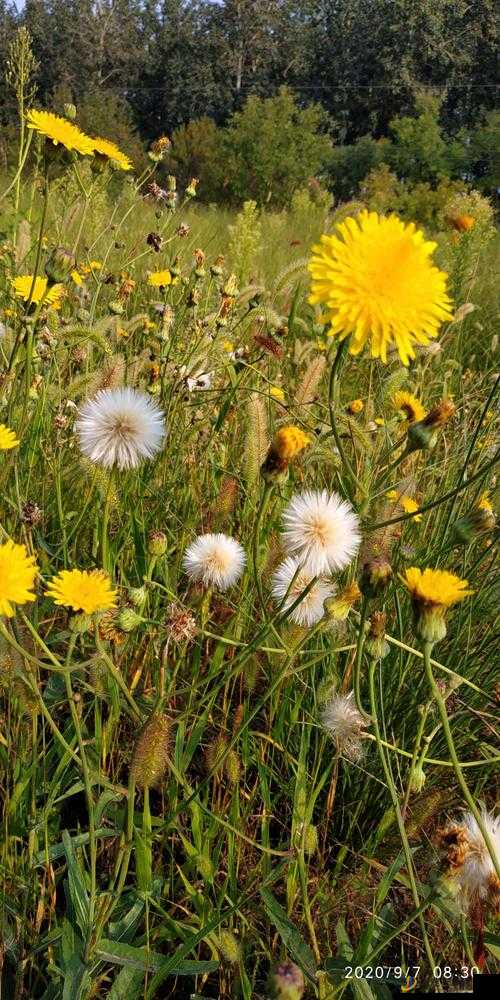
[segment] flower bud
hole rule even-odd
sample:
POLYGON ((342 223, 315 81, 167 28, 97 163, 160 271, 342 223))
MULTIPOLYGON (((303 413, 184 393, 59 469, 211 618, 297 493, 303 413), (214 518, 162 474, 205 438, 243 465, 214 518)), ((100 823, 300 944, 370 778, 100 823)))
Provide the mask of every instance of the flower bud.
POLYGON ((367 598, 372 599, 381 595, 391 582, 393 575, 393 571, 391 566, 384 555, 371 557, 363 564, 359 584, 360 592, 367 598))
POLYGON ((67 118, 72 121, 76 120, 77 110, 76 106, 72 103, 64 103, 64 113, 67 118))
POLYGON ((139 626, 144 620, 133 608, 123 608, 118 615, 118 624, 120 629, 124 632, 129 633, 139 626))
POLYGON ((45 265, 45 271, 50 284, 54 284, 62 282, 75 267, 75 258, 68 250, 63 247, 57 247, 51 253, 45 265))
POLYGON ((110 312, 114 315, 123 315, 124 311, 124 307, 122 302, 118 300, 114 300, 109 303, 109 308, 110 312))
POLYGON ((299 967, 291 961, 287 961, 280 964, 276 969, 272 977, 272 982, 277 1000, 302 1000, 305 990, 305 983, 303 974, 299 967))
POLYGON ((471 511, 461 518, 456 521, 453 527, 453 533, 454 541, 458 544, 468 545, 477 537, 494 529, 495 525, 495 515, 491 509, 481 507, 471 511))
POLYGON ((425 785, 426 779, 426 775, 421 765, 417 765, 414 770, 412 775, 410 787, 413 792, 420 793, 425 785))
POLYGON ((76 614, 71 617, 69 624, 69 628, 72 633, 82 635, 90 631, 94 625, 94 620, 90 615, 83 613, 79 614, 76 614))
POLYGON ((186 188, 185 193, 186 196, 192 198, 196 197, 197 192, 197 188, 199 181, 197 178, 192 178, 186 188))
POLYGON ((142 586, 137 588, 131 588, 129 591, 129 599, 133 606, 139 608, 143 606, 147 598, 147 591, 146 587, 142 586))
POLYGON ((415 611, 415 630, 417 635, 423 642, 427 642, 433 644, 440 641, 445 638, 447 631, 443 610, 438 606, 427 606, 423 604, 416 604, 414 609, 415 611))
POLYGON ((408 442, 407 446, 408 452, 419 450, 432 450, 436 445, 438 437, 437 432, 455 413, 455 405, 450 399, 444 399, 429 411, 429 412, 422 420, 411 423, 408 429, 408 442))
POLYGON ((389 653, 390 648, 385 638, 386 615, 381 612, 374 612, 370 619, 368 632, 365 641, 365 650, 370 657, 375 660, 381 660, 389 653))
POLYGON ((149 554, 158 557, 163 556, 166 552, 168 543, 166 534, 160 530, 153 530, 149 532, 148 543, 148 550, 149 554))

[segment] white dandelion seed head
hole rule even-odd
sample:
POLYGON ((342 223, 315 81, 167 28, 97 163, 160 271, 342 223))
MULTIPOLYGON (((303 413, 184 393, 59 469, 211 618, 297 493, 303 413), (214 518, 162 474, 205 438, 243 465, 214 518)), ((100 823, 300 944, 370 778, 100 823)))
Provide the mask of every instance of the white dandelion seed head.
POLYGON ((82 405, 75 425, 81 451, 93 462, 108 468, 115 466, 121 470, 135 468, 143 461, 151 458, 160 450, 165 432, 163 413, 148 395, 129 387, 103 390, 82 405))
MULTIPOLYGON (((313 574, 308 570, 301 567, 301 563, 296 558, 288 557, 279 566, 273 576, 272 594, 278 603, 283 602, 282 607, 284 611, 288 610, 304 591, 313 578, 313 574)), ((332 581, 319 577, 305 596, 295 608, 289 616, 290 620, 301 626, 309 627, 320 621, 324 615, 324 601, 335 593, 335 587, 332 581)))
MULTIPOLYGON (((453 873, 462 896, 468 899, 475 897, 486 899, 490 893, 491 880, 495 878, 495 867, 480 829, 473 814, 467 811, 461 820, 456 824, 456 828, 460 830, 465 834, 466 842, 463 852, 463 862, 453 873)), ((482 821, 495 850, 496 855, 500 860, 500 816, 494 817, 484 808, 481 812, 482 821)))
POLYGON ((340 571, 350 564, 356 555, 361 541, 358 517, 350 505, 335 493, 331 494, 325 491, 306 491, 292 497, 283 514, 284 533, 283 537, 286 550, 292 555, 296 556, 313 575, 318 575, 340 571))
POLYGON ((186 551, 183 560, 183 567, 190 578, 195 581, 200 581, 205 587, 213 586, 222 591, 234 584, 242 574, 246 560, 245 552, 239 542, 233 538, 221 533, 199 535, 186 551))
POLYGON ((321 720, 323 726, 337 743, 339 749, 352 760, 358 759, 361 754, 361 741, 367 722, 355 706, 353 691, 347 695, 333 694, 324 707, 321 720))

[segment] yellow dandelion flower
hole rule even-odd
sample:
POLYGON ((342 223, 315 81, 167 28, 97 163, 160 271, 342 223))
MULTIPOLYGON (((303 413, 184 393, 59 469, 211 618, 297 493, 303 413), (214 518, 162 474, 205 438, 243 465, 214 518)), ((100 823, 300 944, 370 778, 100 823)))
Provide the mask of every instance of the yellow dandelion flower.
POLYGON ((61 145, 69 150, 73 150, 83 155, 93 155, 93 141, 72 123, 65 119, 46 111, 38 111, 33 109, 27 113, 27 122, 28 128, 32 129, 43 135, 55 145, 61 145))
POLYGON ((350 610, 362 595, 357 583, 354 582, 349 584, 339 593, 327 599, 325 603, 325 610, 328 616, 340 621, 347 619, 350 610))
POLYGON ((79 287, 83 285, 83 278, 79 271, 75 269, 74 268, 71 272, 71 277, 75 285, 79 287))
MULTIPOLYGON (((64 290, 62 284, 55 284, 48 288, 48 283, 45 277, 37 276, 35 282, 31 302, 37 305, 43 301, 43 305, 49 305, 56 309, 60 308, 62 296, 64 290)), ((22 275, 12 280, 11 284, 17 297, 21 298, 25 301, 29 300, 33 279, 33 275, 22 275)))
POLYGON ((227 353, 230 354, 234 352, 234 345, 231 341, 227 340, 225 340, 222 344, 222 350, 227 353))
POLYGON ((279 401, 283 401, 285 399, 285 395, 284 391, 281 387, 275 386, 270 386, 269 393, 271 397, 279 401))
POLYGON ((10 540, 0 546, 0 614, 10 618, 14 613, 13 605, 35 600, 35 595, 32 591, 37 572, 36 559, 29 555, 24 545, 15 543, 10 540))
POLYGON ((353 400, 347 405, 347 409, 350 414, 357 414, 363 411, 364 407, 364 402, 360 399, 353 400))
POLYGON ((74 570, 63 570, 51 580, 45 592, 47 596, 52 597, 56 605, 71 607, 75 611, 82 611, 87 614, 91 614, 96 611, 104 611, 116 606, 117 591, 112 589, 109 575, 101 570, 86 571, 74 570))
POLYGON ((405 366, 415 356, 414 343, 426 344, 437 335, 442 322, 452 319, 451 303, 446 290, 447 275, 432 264, 431 258, 437 243, 425 241, 424 234, 412 223, 407 225, 394 215, 383 217, 374 212, 363 211, 355 218, 349 218, 338 225, 336 235, 323 235, 319 244, 315 245, 309 267, 312 278, 310 303, 326 305, 331 329, 341 340, 350 337, 349 351, 353 354, 359 354, 366 342, 370 342, 372 356, 386 362, 388 347, 394 343, 405 366))
POLYGON ((94 260, 90 261, 89 266, 92 271, 96 270, 100 270, 104 267, 103 266, 102 262, 98 260, 94 260))
POLYGON ((421 420, 425 417, 426 413, 425 409, 419 399, 411 393, 401 390, 396 392, 392 398, 393 406, 398 410, 403 412, 410 423, 421 420))
POLYGON ((172 283, 172 275, 169 269, 159 271, 150 273, 147 280, 149 285, 155 288, 160 288, 168 286, 172 283))
POLYGON ((127 171, 132 169, 133 165, 129 158, 122 152, 116 144, 111 141, 98 137, 91 139, 94 152, 99 156, 103 157, 112 162, 112 164, 120 169, 127 171))
POLYGON ((299 427, 291 425, 280 428, 277 432, 274 439, 273 447, 280 459, 288 462, 292 459, 309 444, 309 436, 302 431, 299 427))
POLYGON ((0 424, 0 451, 9 450, 18 446, 21 443, 14 432, 4 424, 0 424))
POLYGON ((374 423, 378 426, 385 426, 385 419, 380 417, 376 417, 374 421, 374 423))
POLYGON ((413 600, 419 604, 445 609, 473 594, 475 592, 467 587, 469 582, 448 571, 442 570, 435 570, 427 568, 423 571, 415 567, 406 568, 406 575, 403 581, 408 589, 413 600))

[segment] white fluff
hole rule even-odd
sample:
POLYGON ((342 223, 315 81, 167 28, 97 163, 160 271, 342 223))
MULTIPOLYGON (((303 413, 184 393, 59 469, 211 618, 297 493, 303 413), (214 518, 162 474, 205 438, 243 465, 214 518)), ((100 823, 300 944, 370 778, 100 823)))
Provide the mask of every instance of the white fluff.
POLYGON ((340 750, 353 760, 357 759, 361 752, 361 738, 367 723, 357 708, 354 701, 353 692, 346 695, 334 694, 324 707, 322 715, 322 725, 336 741, 340 750))
MULTIPOLYGON (((492 859, 476 820, 472 813, 466 812, 459 826, 463 826, 468 842, 468 847, 463 865, 454 873, 461 892, 468 898, 478 896, 483 899, 488 896, 490 879, 495 876, 495 870, 492 859)), ((495 852, 500 860, 500 816, 494 817, 483 808, 481 815, 484 826, 492 842, 495 852)))
MULTIPOLYGON (((288 557, 279 566, 273 576, 272 594, 279 604, 283 601, 282 607, 285 612, 292 606, 311 581, 314 575, 302 568, 300 562, 292 557, 288 557)), ((324 601, 335 593, 335 587, 333 583, 323 578, 319 578, 289 616, 290 620, 301 626, 309 627, 320 621, 324 615, 324 601)))
POLYGON ((102 390, 93 398, 85 402, 82 406, 75 426, 81 450, 91 461, 107 468, 116 466, 121 470, 137 467, 143 460, 151 458, 160 450, 165 432, 163 413, 147 394, 128 387, 102 390))
POLYGON ((201 581, 205 587, 213 586, 223 591, 235 583, 242 574, 246 560, 245 552, 239 542, 233 538, 221 533, 199 535, 186 551, 183 560, 183 567, 190 578, 195 581, 201 581))
POLYGON ((339 571, 347 567, 356 555, 360 544, 359 519, 349 504, 336 493, 331 494, 325 491, 306 491, 293 497, 284 512, 283 518, 284 530, 283 540, 287 551, 298 558, 312 575, 319 575, 339 571))

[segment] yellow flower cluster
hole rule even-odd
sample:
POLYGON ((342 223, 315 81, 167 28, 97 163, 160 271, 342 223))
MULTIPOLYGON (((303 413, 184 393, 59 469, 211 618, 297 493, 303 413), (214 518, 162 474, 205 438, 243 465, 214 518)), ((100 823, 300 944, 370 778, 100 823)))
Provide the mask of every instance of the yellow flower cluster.
POLYGON ((14 432, 4 424, 0 424, 0 451, 11 450, 20 444, 19 440, 14 432))
POLYGON ((49 112, 32 109, 27 113, 27 124, 29 128, 44 136, 56 146, 62 146, 81 155, 96 156, 104 159, 120 169, 128 171, 132 168, 132 164, 128 157, 111 141, 98 137, 90 137, 84 133, 75 125, 66 119, 49 112))

